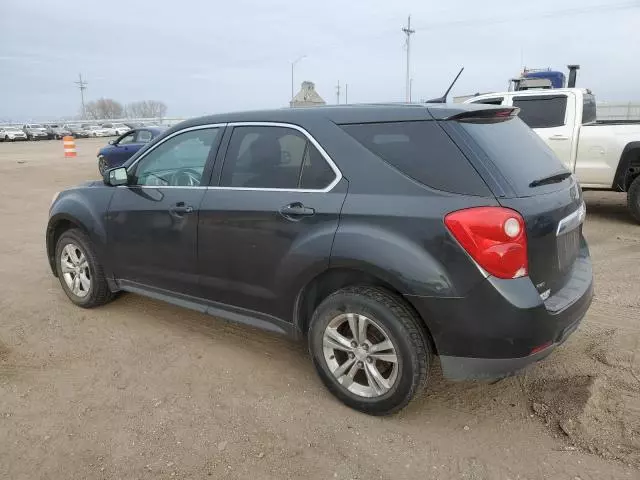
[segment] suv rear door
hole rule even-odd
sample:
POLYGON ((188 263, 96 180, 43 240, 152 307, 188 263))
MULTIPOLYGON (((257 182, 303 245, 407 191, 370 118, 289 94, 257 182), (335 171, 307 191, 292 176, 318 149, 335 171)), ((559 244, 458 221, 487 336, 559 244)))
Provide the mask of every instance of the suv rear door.
POLYGON ((198 249, 202 294, 208 300, 268 314, 283 319, 291 319, 293 300, 305 277, 311 277, 327 268, 340 212, 347 190, 347 183, 322 147, 303 129, 295 125, 264 123, 236 123, 227 133, 215 168, 211 187, 206 191, 201 207, 198 235, 198 249))

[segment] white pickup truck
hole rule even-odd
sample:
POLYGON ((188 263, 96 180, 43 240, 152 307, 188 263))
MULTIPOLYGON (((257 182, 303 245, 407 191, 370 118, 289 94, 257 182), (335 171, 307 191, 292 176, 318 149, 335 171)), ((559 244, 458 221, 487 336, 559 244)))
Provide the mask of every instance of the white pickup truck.
POLYGON ((596 104, 594 95, 588 89, 574 88, 514 91, 509 92, 485 94, 466 99, 464 103, 477 103, 520 107, 519 117, 533 129, 556 154, 561 161, 575 174, 583 189, 611 190, 621 192, 627 192, 627 204, 630 212, 636 221, 640 222, 640 122, 616 121, 596 121, 596 104))

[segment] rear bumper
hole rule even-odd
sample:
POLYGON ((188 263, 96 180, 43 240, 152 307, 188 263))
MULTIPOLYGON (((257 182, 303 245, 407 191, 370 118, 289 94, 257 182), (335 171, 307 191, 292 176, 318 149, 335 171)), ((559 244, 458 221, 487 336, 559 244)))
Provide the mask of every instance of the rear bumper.
POLYGON ((453 379, 484 379, 504 377, 546 357, 576 329, 590 306, 593 294, 593 282, 591 262, 586 247, 576 262, 564 287, 544 301, 529 278, 502 280, 490 277, 474 288, 466 297, 441 299, 410 296, 406 296, 429 326, 442 366, 444 376, 453 379))

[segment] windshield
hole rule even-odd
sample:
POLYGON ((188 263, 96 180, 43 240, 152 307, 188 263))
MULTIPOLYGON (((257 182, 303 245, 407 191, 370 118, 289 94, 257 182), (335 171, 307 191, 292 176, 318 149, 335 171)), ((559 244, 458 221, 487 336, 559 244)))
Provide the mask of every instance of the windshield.
POLYGON ((42 125, 38 124, 32 124, 31 123, 30 128, 37 129, 45 128, 42 125))
POLYGON ((20 132, 21 130, 19 128, 13 127, 7 127, 3 129, 8 132, 20 132))
POLYGON ((527 127, 525 123, 517 117, 505 121, 495 122, 457 122, 460 126, 473 140, 480 149, 496 167, 514 189, 518 196, 538 195, 565 188, 565 181, 532 188, 531 183, 553 175, 568 171, 554 153, 534 131, 527 127))

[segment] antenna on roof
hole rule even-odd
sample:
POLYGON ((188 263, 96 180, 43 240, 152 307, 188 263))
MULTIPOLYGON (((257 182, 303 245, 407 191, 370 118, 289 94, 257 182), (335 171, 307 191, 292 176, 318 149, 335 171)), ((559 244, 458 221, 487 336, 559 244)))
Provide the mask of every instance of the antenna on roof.
POLYGON ((446 91, 443 96, 429 100, 425 103, 446 103, 446 98, 462 73, 464 69, 464 67, 462 67, 447 90, 446 91))

